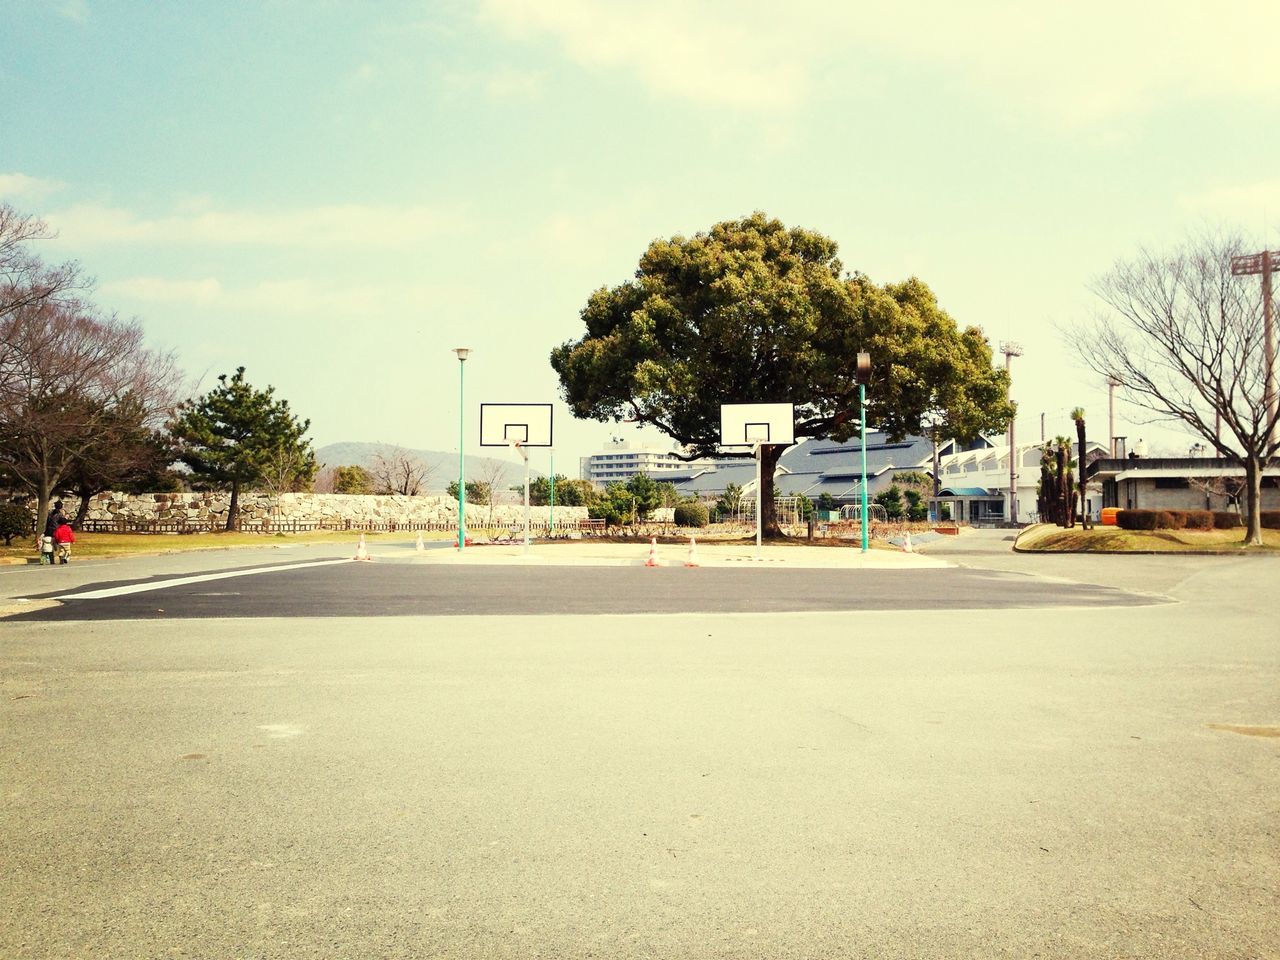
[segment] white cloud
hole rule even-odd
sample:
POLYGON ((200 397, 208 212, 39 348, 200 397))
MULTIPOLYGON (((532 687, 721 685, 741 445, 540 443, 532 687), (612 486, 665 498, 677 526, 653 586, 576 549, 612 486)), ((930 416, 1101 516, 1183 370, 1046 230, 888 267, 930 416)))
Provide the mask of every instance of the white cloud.
POLYGON ((1256 226, 1271 227, 1280 217, 1280 177, 1246 184, 1222 185, 1182 197, 1182 203, 1185 208, 1196 212, 1237 221, 1246 229, 1256 226))
POLYGON ((361 205, 333 205, 282 211, 215 210, 188 203, 171 215, 148 218, 127 209, 98 204, 75 205, 46 217, 70 244, 81 246, 112 244, 186 245, 191 244, 370 248, 400 247, 438 234, 449 226, 445 216, 422 206, 380 207, 361 205))
POLYGON ((1188 98, 1280 98, 1280 73, 1274 58, 1275 37, 1280 28, 1280 7, 1271 0, 1240 0, 1226 9, 1187 0, 1175 0, 1158 6, 1086 0, 1054 7, 993 0, 927 0, 906 6, 896 0, 837 5, 821 0, 794 0, 783 13, 776 4, 718 0, 696 3, 656 0, 642 5, 579 0, 482 0, 482 18, 515 36, 554 36, 570 61, 591 69, 614 68, 633 73, 655 94, 722 106, 771 110, 793 108, 820 86, 818 76, 854 76, 896 59, 935 83, 960 82, 1002 111, 1033 114, 1054 125, 1098 124, 1188 98))
POLYGON ((0 173, 0 200, 37 201, 63 188, 64 184, 55 180, 36 178, 20 173, 0 173))
POLYGON ((254 316, 302 315, 309 318, 348 319, 383 318, 402 313, 422 312, 465 299, 471 293, 464 289, 437 284, 431 286, 319 283, 308 278, 270 280, 244 286, 227 285, 216 278, 178 279, 153 276, 141 276, 106 282, 99 288, 103 302, 127 308, 147 306, 212 310, 254 316))
POLYGON ((138 277, 107 283, 100 290, 108 298, 120 297, 128 300, 152 303, 183 303, 207 305, 212 304, 221 298, 224 292, 221 284, 214 277, 197 280, 175 280, 153 277, 138 277))
POLYGON ((86 0, 61 0, 56 7, 57 11, 62 17, 78 24, 85 24, 90 18, 90 11, 86 0))
POLYGON ((749 108, 786 108, 796 103, 804 93, 804 66, 788 61, 778 31, 756 29, 750 18, 716 5, 657 0, 638 6, 601 3, 590 0, 548 0, 534 4, 516 0, 483 0, 482 17, 517 35, 550 34, 558 38, 568 58, 587 68, 621 68, 634 73, 655 93, 713 104, 749 108))

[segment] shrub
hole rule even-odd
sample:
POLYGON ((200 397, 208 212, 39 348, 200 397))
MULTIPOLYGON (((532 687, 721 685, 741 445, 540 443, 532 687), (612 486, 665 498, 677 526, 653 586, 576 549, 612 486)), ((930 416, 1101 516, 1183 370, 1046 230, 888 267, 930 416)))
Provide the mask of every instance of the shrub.
POLYGON ((1117 526, 1127 530, 1181 529, 1186 523, 1186 512, 1182 511, 1148 510, 1141 509, 1137 510, 1119 510, 1116 516, 1117 526))
POLYGON ((708 511, 705 505, 697 501, 685 501, 677 504, 674 509, 674 521, 677 526, 702 528, 708 524, 708 511))
POLYGON ((1184 512, 1185 522, 1185 528, 1191 530, 1210 530, 1214 528, 1214 514, 1206 510, 1193 510, 1184 512))
POLYGON ((0 503, 0 537, 4 537, 4 545, 10 547, 13 537, 28 535, 34 533, 35 523, 34 514, 24 506, 13 502, 0 503))
POLYGON ((1238 513, 1231 511, 1213 511, 1211 515, 1214 529, 1218 529, 1223 530, 1240 528, 1243 524, 1242 520, 1238 513))
POLYGON ((1266 529, 1280 529, 1280 511, 1261 511, 1260 515, 1261 519, 1261 526, 1266 529))
POLYGON ((1117 527, 1128 530, 1156 530, 1157 511, 1147 510, 1127 509, 1118 511, 1116 518, 1117 527))

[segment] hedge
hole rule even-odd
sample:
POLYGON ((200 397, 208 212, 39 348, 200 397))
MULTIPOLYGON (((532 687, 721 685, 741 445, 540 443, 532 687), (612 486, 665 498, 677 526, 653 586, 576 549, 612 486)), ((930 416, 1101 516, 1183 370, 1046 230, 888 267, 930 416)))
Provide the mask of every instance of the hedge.
POLYGON ((1175 519, 1169 511, 1130 509, 1117 511, 1116 519, 1117 525, 1123 529, 1130 530, 1145 530, 1168 529, 1174 528, 1175 519))
POLYGON ((1185 528, 1191 530, 1212 530, 1214 527, 1214 514, 1207 510, 1192 510, 1184 512, 1185 522, 1185 528))
POLYGON ((1235 529, 1242 527, 1243 523, 1239 514, 1233 511, 1212 511, 1212 518, 1214 529, 1224 530, 1235 529))
POLYGON ((1260 515, 1261 519, 1261 526, 1266 529, 1280 529, 1280 511, 1261 511, 1260 515))

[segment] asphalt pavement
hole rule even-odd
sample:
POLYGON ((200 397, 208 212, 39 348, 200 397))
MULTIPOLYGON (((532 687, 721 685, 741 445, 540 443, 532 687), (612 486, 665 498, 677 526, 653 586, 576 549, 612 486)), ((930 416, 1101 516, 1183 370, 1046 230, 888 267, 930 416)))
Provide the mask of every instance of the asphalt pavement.
MULTIPOLYGON (((197 603, 183 593, 267 593, 277 616, 0 621, 0 957, 190 957, 1093 957, 1262 958, 1279 956, 1280 634, 1272 607, 1279 565, 1266 559, 1136 557, 1110 571, 980 549, 977 539, 941 567, 830 570, 547 567, 497 564, 343 563, 122 595, 162 605, 197 603), (695 611, 608 613, 631 588, 694 584, 683 603, 727 589, 795 603, 796 582, 869 583, 914 603, 893 608, 730 612, 700 600, 695 611), (514 583, 522 604, 555 590, 589 613, 375 613, 398 592, 471 592, 470 609, 511 599, 514 583), (370 597, 363 612, 322 616, 327 598, 370 597), (970 605, 925 608, 939 584, 970 605), (990 606, 992 592, 1029 590, 1027 602, 990 606), (1075 605, 1052 602, 1071 595, 1110 599, 1075 605)), ((80 570, 54 586, 63 593, 264 565, 262 552, 205 561, 138 561, 80 570)), ((0 587, 19 598, 48 577, 16 586, 0 571, 0 587)))

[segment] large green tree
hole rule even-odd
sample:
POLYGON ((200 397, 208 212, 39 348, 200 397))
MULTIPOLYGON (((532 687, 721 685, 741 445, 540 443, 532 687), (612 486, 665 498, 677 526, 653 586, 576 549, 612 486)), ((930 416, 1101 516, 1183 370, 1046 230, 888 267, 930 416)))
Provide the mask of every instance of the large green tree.
MULTIPOLYGON (((581 313, 586 334, 555 349, 550 357, 574 416, 604 421, 624 419, 653 425, 684 445, 686 459, 717 453, 721 404, 739 402, 790 402, 796 405, 796 437, 847 439, 858 429, 857 351, 870 352, 873 368, 868 392, 868 421, 896 438, 920 431, 927 415, 940 418, 943 435, 966 439, 985 431, 1003 430, 1015 410, 1008 398, 1008 375, 993 367, 990 344, 978 327, 959 328, 919 279, 879 286, 861 274, 845 275, 832 239, 758 214, 717 224, 705 233, 654 241, 641 257, 634 280, 593 293, 581 313)), ((780 536, 774 508, 773 475, 783 444, 762 448, 762 506, 767 533, 780 536)))
POLYGON ((290 410, 288 401, 275 399, 273 386, 258 391, 245 380, 243 366, 232 376, 220 375, 219 385, 202 396, 185 402, 168 427, 177 445, 178 459, 190 469, 192 485, 198 489, 230 490, 231 497, 225 529, 234 529, 238 521, 239 495, 243 488, 269 481, 279 486, 281 465, 287 464, 294 484, 305 486, 314 476, 316 465, 310 442, 305 436, 311 421, 299 421, 290 410))

